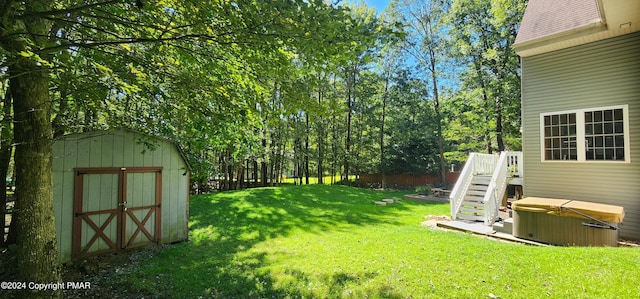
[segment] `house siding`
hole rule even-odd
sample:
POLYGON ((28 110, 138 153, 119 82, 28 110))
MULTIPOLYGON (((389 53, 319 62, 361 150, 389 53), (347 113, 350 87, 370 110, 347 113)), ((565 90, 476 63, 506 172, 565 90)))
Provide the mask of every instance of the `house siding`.
POLYGON ((623 206, 626 214, 620 234, 623 238, 640 239, 640 33, 636 32, 602 41, 534 56, 522 58, 522 99, 523 147, 525 164, 524 183, 524 196, 563 198, 588 201, 623 206), (567 161, 541 162, 540 114, 544 113, 577 109, 607 107, 607 106, 628 105, 630 148, 630 163, 612 162, 585 162, 567 161))
MULTIPOLYGON (((189 178, 187 172, 187 165, 175 145, 165 140, 150 137, 134 132, 116 130, 92 132, 64 136, 54 141, 53 150, 54 207, 59 254, 62 262, 69 262, 72 256, 74 189, 74 168, 137 167, 162 167, 161 243, 171 243, 188 239, 188 190, 189 178), (141 138, 154 144, 155 148, 151 150, 137 141, 141 138)), ((91 201, 82 203, 86 205, 97 205, 90 210, 112 209, 116 199, 108 201, 98 199, 112 198, 114 187, 117 191, 117 185, 109 182, 117 179, 117 175, 109 174, 96 176, 97 182, 89 178, 85 179, 86 190, 98 190, 99 194, 93 197, 91 201)), ((155 174, 147 173, 130 173, 128 177, 128 186, 137 186, 132 192, 155 189, 155 174)), ((140 194, 136 194, 147 203, 153 202, 153 198, 148 198, 140 194)), ((153 223, 149 222, 146 228, 153 229, 153 223)), ((145 215, 137 215, 141 220, 145 215)), ((114 230, 115 226, 107 229, 114 230)), ((103 219, 97 221, 102 224, 103 219)))

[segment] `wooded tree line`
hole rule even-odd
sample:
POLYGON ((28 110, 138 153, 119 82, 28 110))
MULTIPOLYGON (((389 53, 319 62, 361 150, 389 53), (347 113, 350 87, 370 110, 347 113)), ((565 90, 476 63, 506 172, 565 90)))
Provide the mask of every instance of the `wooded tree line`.
POLYGON ((6 1, 0 4, 0 41, 2 112, 0 154, 0 174, 6 174, 13 151, 16 183, 14 219, 16 223, 17 267, 22 281, 54 282, 60 280, 54 225, 51 167, 53 137, 80 131, 123 127, 171 139, 183 148, 191 168, 191 177, 198 189, 206 191, 212 178, 218 180, 220 189, 242 188, 244 184, 267 185, 278 183, 282 175, 301 177, 306 184, 311 176, 340 175, 343 179, 362 172, 401 173, 439 172, 443 175, 450 164, 464 161, 469 151, 519 150, 519 62, 511 47, 525 4, 516 0, 394 0, 382 15, 362 4, 330 3, 321 0, 221 1, 132 1, 101 0, 89 1, 58 0, 6 1))

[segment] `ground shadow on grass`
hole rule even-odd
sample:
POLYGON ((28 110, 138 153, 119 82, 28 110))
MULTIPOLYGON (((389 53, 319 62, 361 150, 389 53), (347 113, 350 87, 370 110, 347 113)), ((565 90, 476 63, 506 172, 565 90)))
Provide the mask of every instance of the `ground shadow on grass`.
MULTIPOLYGON (((387 194, 370 190, 341 186, 311 185, 253 189, 192 197, 190 205, 190 242, 170 247, 147 262, 131 275, 139 278, 137 288, 145 289, 156 297, 181 297, 193 298, 201 296, 221 298, 308 297, 309 293, 303 293, 291 287, 276 287, 267 267, 267 258, 264 254, 249 250, 255 245, 266 240, 300 231, 318 233, 370 225, 400 223, 398 217, 414 203, 403 203, 384 207, 376 206, 373 202, 388 196, 397 196, 401 194, 387 194)), ((348 274, 331 280, 337 283, 329 291, 333 294, 337 294, 348 274)), ((306 280, 303 273, 298 273, 293 280, 302 281, 306 280)))

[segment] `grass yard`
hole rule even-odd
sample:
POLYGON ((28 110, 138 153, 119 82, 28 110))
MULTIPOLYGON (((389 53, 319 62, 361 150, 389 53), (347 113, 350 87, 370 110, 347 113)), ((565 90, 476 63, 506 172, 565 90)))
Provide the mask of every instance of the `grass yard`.
POLYGON ((342 186, 309 185, 263 188, 191 197, 190 242, 168 246, 136 267, 126 269, 118 275, 125 289, 152 297, 191 298, 455 298, 633 298, 640 297, 640 250, 635 248, 594 248, 538 247, 507 243, 462 233, 424 227, 420 225, 426 215, 448 215, 449 204, 404 201, 384 207, 374 205, 373 201, 402 194, 381 192, 342 186))

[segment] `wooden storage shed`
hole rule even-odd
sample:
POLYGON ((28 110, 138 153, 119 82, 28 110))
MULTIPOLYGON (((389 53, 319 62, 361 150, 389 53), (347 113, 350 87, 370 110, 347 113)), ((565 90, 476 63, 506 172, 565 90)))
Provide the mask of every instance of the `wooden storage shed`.
POLYGON ((53 145, 53 157, 54 208, 57 238, 61 262, 67 262, 80 257, 129 249, 153 244, 178 242, 188 240, 188 216, 189 182, 188 164, 178 147, 170 141, 128 130, 109 130, 66 135, 55 139, 53 145))

